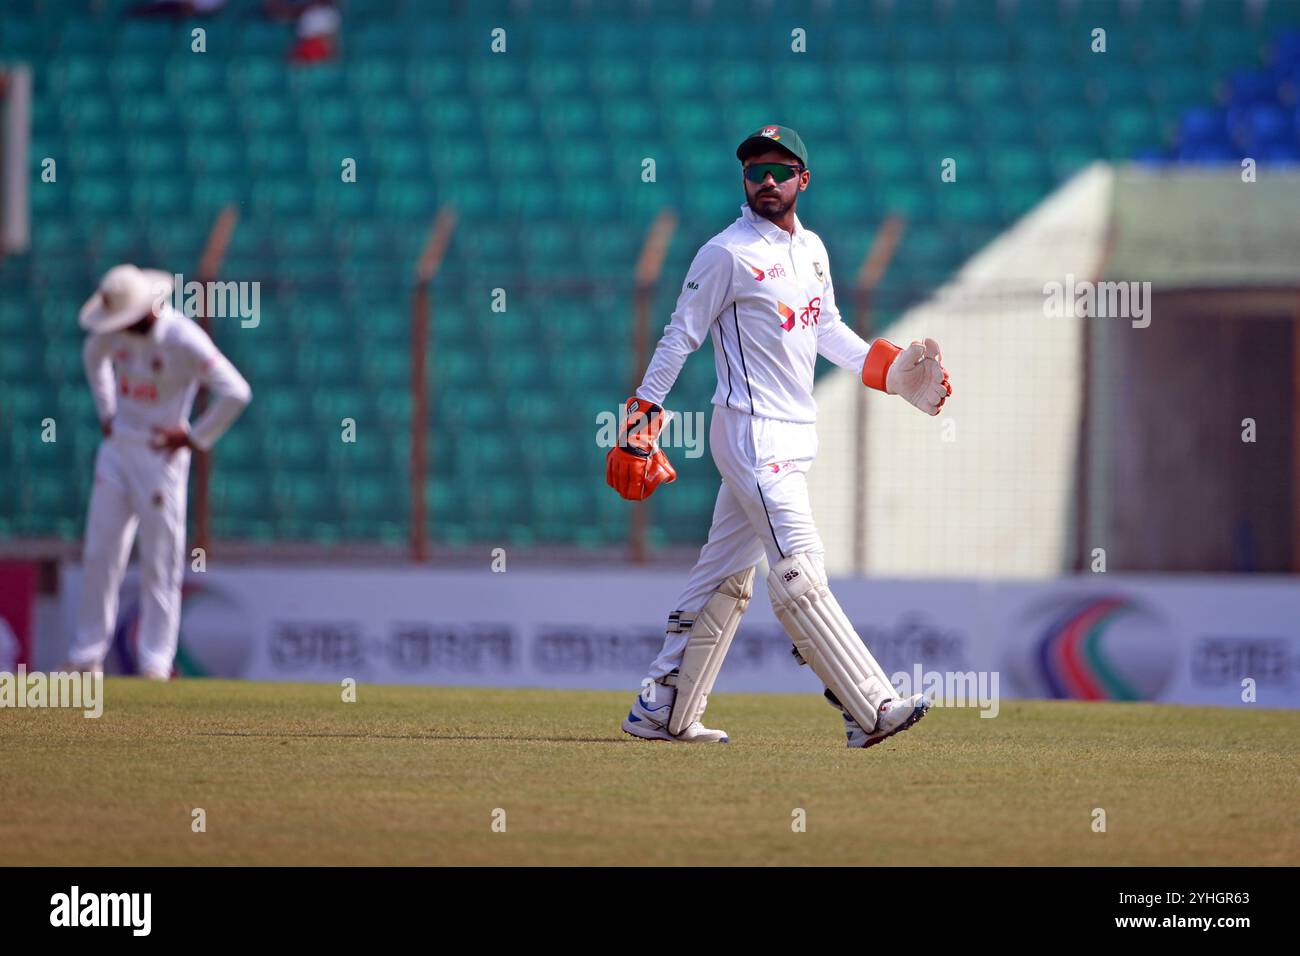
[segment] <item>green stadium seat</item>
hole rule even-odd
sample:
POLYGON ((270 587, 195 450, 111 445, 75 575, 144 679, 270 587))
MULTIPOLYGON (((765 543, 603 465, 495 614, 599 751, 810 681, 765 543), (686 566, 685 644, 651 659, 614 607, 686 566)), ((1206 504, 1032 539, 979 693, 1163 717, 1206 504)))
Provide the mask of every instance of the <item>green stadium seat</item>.
POLYGON ((407 484, 402 476, 370 475, 354 475, 340 485, 339 491, 346 535, 351 538, 382 536, 400 540, 405 532, 409 509, 407 484))
MULTIPOLYGON (((392 434, 403 435, 408 433, 413 412, 413 399, 408 389, 400 386, 403 379, 395 378, 376 390, 375 408, 383 426, 392 434)), ((409 382, 409 377, 404 380, 409 382)))
POLYGON ((313 420, 313 403, 309 392, 293 387, 264 387, 259 390, 256 400, 250 405, 249 411, 257 418, 264 418, 276 434, 302 427, 313 420))
POLYGON ((1004 147, 988 151, 987 159, 993 179, 1000 184, 1029 184, 1037 186, 1051 177, 1041 150, 1035 147, 1004 147))
POLYGON ((1261 35, 1245 29, 1222 29, 1210 31, 1205 34, 1206 46, 1211 67, 1218 72, 1225 73, 1236 67, 1258 65, 1267 50, 1266 39, 1261 35))
POLYGON ((228 67, 228 83, 237 103, 241 105, 269 94, 277 94, 286 87, 288 69, 277 57, 261 55, 232 58, 228 67))
MULTIPOLYGON (((6 50, 6 56, 35 58, 43 56, 49 36, 49 29, 42 29, 32 20, 25 20, 11 15, 0 23, 0 49, 6 50)), ((66 51, 70 54, 76 52, 69 46, 66 51)))
MULTIPOLYGON (((965 23, 953 31, 953 50, 957 56, 968 62, 982 64, 1008 62, 1014 49, 1013 34, 1006 27, 998 24, 992 15, 985 20, 965 23)), ((959 6, 963 11, 972 5, 967 3, 959 6)))
POLYGON ((963 139, 963 131, 969 127, 969 118, 966 112, 957 105, 936 102, 920 105, 909 111, 911 128, 917 142, 923 144, 939 141, 951 142, 963 139))
POLYGON ((249 134, 266 133, 283 136, 293 134, 297 127, 297 115, 290 100, 277 97, 267 92, 262 92, 254 96, 250 96, 239 101, 240 122, 249 134))
MULTIPOLYGON (((389 98, 377 102, 363 113, 362 120, 363 126, 371 138, 380 142, 397 140, 410 135, 411 131, 418 128, 420 113, 408 100, 396 98, 389 98)), ((390 147, 386 144, 380 155, 384 154, 390 147)))
POLYGON ((5 349, 0 350, 0 380, 7 382, 34 383, 43 382, 45 373, 43 368, 42 357, 44 349, 43 343, 19 340, 6 343, 5 349))
POLYGON ((260 467, 265 459, 265 451, 256 428, 249 422, 239 422, 223 435, 214 450, 214 460, 219 462, 218 467, 242 471, 248 471, 260 467))
POLYGON ((108 130, 115 130, 118 120, 118 112, 113 103, 107 96, 86 92, 73 97, 63 98, 59 103, 59 111, 64 129, 70 132, 76 132, 87 136, 100 135, 108 135, 108 130))
MULTIPOLYGON (((851 112, 846 118, 847 129, 854 142, 862 144, 871 143, 878 149, 888 150, 897 148, 896 144, 898 140, 904 137, 905 112, 896 104, 888 101, 883 101, 851 112)), ((868 160, 875 159, 871 155, 868 160)))
POLYGON ((301 177, 285 177, 276 179, 265 178, 253 183, 251 190, 251 202, 256 213, 270 220, 298 216, 305 216, 309 214, 313 204, 313 193, 309 186, 302 182, 301 177))
MULTIPOLYGON (((533 96, 539 99, 580 95, 585 92, 586 80, 581 64, 568 58, 561 59, 542 59, 531 64, 527 72, 527 85, 533 96)), ((565 26, 563 35, 567 40, 572 41, 572 31, 565 26)))
POLYGON ((350 47, 367 56, 393 56, 402 50, 406 42, 406 24, 395 19, 383 18, 359 23, 348 32, 348 40, 350 47))
POLYGON ((179 180, 171 179, 156 179, 137 182, 131 189, 131 206, 136 216, 141 219, 154 219, 165 221, 181 216, 188 212, 189 194, 187 186, 179 180))
POLYGON ((195 176, 204 176, 212 174, 229 176, 245 170, 246 159, 242 143, 219 140, 200 141, 190 141, 187 150, 187 161, 190 169, 195 176))
MULTIPOLYGON (((532 104, 526 101, 502 101, 488 104, 481 115, 484 128, 490 136, 503 138, 515 136, 539 136, 541 128, 538 119, 537 112, 532 104)), ((540 149, 537 145, 525 141, 518 143, 520 147, 532 147, 540 149)))
POLYGON ((227 137, 237 125, 235 108, 229 100, 201 97, 190 101, 180 115, 180 123, 188 129, 193 140, 204 142, 211 138, 227 137))
POLYGON ((1004 107, 1013 109, 1020 94, 1013 72, 1000 63, 973 66, 964 71, 958 89, 959 93, 982 109, 1004 107))
MULTIPOLYGON (((50 62, 48 78, 52 90, 62 97, 82 96, 101 87, 103 83, 104 75, 102 63, 95 57, 70 54, 50 62)), ((8 39, 7 32, 3 39, 8 39)))
POLYGON ((334 454, 334 444, 342 445, 339 432, 325 432, 320 429, 308 427, 287 430, 274 436, 268 443, 268 449, 273 460, 282 468, 307 472, 322 465, 334 454))
POLYGON ((168 60, 162 72, 168 91, 189 104, 201 98, 221 97, 227 74, 226 64, 219 59, 194 54, 187 52, 168 60))
POLYGON ((327 389, 359 382, 359 370, 354 348, 347 344, 328 344, 324 342, 315 341, 298 352, 299 379, 315 383, 327 389))

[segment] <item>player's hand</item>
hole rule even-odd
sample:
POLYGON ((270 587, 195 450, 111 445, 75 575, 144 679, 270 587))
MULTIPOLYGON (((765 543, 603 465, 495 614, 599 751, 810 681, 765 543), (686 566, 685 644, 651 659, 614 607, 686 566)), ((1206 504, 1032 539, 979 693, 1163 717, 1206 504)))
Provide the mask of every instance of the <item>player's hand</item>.
POLYGON ((193 448, 188 428, 183 425, 164 428, 159 426, 152 426, 153 435, 150 440, 151 447, 164 453, 167 457, 171 457, 178 448, 193 448))
POLYGON ((657 439, 667 419, 662 407, 633 396, 625 404, 626 423, 621 429, 617 446, 609 451, 606 460, 606 482, 624 498, 630 500, 642 500, 649 497, 661 483, 675 481, 675 470, 659 446, 657 439))
POLYGON ((897 394, 928 415, 937 415, 952 392, 947 370, 943 367, 938 342, 932 338, 926 338, 923 343, 915 340, 905 349, 900 352, 889 367, 885 379, 885 391, 890 394, 897 394))

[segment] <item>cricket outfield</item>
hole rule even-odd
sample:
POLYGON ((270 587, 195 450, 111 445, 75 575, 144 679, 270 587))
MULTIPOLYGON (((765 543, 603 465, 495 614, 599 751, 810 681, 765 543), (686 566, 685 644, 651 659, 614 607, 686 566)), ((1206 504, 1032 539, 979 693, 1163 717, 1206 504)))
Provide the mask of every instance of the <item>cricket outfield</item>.
POLYGON ((694 864, 1295 865, 1300 862, 1300 807, 1295 788, 1300 756, 1300 711, 1003 700, 997 718, 981 718, 976 709, 936 708, 916 727, 866 752, 844 748, 840 716, 818 697, 716 693, 705 722, 730 732, 730 745, 684 746, 633 740, 618 729, 631 697, 624 693, 360 685, 350 703, 337 685, 181 680, 166 684, 109 677, 100 719, 69 709, 0 709, 0 865, 448 864, 694 864))

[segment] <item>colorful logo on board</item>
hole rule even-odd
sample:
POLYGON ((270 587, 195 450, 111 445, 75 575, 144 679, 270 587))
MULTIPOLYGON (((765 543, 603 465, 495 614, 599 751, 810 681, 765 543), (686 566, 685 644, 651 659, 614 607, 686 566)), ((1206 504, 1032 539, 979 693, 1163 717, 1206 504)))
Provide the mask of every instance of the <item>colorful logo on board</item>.
POLYGON ((1151 610, 1130 599, 1110 594, 1082 598, 1054 599, 1036 605, 1024 615, 1022 637, 1009 662, 1012 677, 1021 690, 1032 695, 1059 699, 1132 701, 1157 699, 1168 684, 1176 665, 1178 646, 1166 623, 1151 610))

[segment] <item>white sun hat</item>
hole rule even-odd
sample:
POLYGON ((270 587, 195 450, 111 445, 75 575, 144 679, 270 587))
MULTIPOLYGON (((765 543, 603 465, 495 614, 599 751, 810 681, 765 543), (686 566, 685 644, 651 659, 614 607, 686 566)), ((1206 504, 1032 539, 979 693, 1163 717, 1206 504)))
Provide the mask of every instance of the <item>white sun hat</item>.
POLYGON ((84 304, 79 313, 79 325, 90 332, 108 332, 122 329, 135 323, 151 310, 154 304, 166 300, 171 294, 174 282, 170 274, 157 270, 139 268, 131 263, 113 266, 102 278, 98 289, 84 304))

